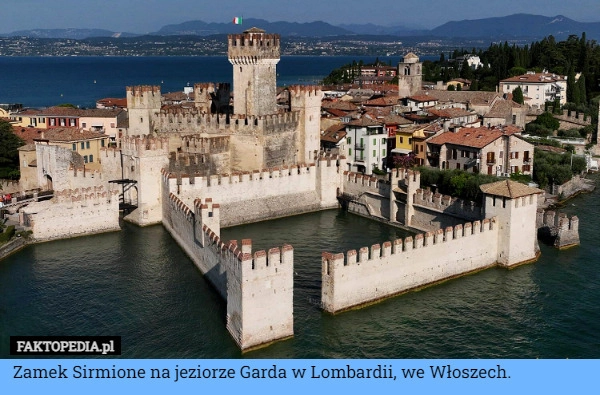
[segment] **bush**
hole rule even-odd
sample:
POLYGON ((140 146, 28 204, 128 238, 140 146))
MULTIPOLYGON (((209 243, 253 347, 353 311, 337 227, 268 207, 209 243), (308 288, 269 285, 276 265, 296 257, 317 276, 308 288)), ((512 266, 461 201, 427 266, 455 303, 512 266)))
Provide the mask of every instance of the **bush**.
POLYGON ((14 225, 10 225, 12 226, 8 226, 4 231, 5 232, 0 233, 0 243, 3 243, 8 241, 13 237, 15 233, 15 229, 14 225))

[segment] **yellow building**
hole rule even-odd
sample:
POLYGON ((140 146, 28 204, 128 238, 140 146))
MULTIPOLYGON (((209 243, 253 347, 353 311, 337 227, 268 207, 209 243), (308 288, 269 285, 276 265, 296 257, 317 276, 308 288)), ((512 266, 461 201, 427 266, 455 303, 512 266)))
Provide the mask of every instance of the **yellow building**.
POLYGON ((70 149, 82 156, 86 169, 93 170, 101 170, 100 153, 101 149, 108 146, 109 136, 103 133, 88 131, 75 128, 53 128, 45 131, 39 140, 47 141, 51 145, 55 145, 70 149))
POLYGON ((47 124, 45 116, 39 116, 41 110, 27 109, 22 111, 11 113, 10 117, 11 123, 16 126, 23 127, 33 127, 41 129, 47 129, 47 124))
POLYGON ((412 136, 415 128, 411 125, 407 127, 399 127, 396 131, 396 145, 395 149, 399 152, 407 154, 412 152, 413 148, 412 141, 412 136))

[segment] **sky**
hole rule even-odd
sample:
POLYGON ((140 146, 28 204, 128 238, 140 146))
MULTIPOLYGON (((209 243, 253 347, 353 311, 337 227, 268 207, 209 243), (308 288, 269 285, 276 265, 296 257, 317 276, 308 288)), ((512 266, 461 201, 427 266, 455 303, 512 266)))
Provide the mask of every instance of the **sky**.
POLYGON ((0 0, 0 33, 7 33, 19 30, 61 28, 100 28, 118 32, 147 33, 159 30, 162 26, 194 20, 209 22, 230 22, 234 16, 265 19, 269 21, 310 22, 320 20, 333 24, 370 23, 386 26, 420 27, 430 29, 451 21, 486 18, 521 13, 549 16, 563 15, 580 22, 600 22, 600 0, 594 0, 381 0, 359 1, 355 0, 0 0))

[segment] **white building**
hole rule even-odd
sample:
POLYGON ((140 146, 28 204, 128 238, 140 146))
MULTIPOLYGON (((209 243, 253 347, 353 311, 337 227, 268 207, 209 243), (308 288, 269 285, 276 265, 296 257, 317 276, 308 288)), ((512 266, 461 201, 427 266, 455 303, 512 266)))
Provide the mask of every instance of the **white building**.
POLYGON ((358 172, 371 175, 375 167, 382 169, 387 155, 387 140, 388 136, 382 123, 366 118, 361 119, 352 121, 346 125, 346 134, 347 162, 349 171, 358 172))
POLYGON ((500 91, 505 94, 510 94, 519 86, 523 92, 526 104, 533 108, 543 108, 546 102, 552 102, 558 99, 563 106, 567 101, 567 77, 555 74, 545 72, 541 73, 528 72, 527 74, 513 77, 500 81, 500 91))

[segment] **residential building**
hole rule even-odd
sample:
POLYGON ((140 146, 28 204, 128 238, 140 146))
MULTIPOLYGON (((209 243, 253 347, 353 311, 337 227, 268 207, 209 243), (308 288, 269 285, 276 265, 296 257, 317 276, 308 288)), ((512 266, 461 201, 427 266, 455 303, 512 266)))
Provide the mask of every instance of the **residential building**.
POLYGON ((82 157, 86 169, 93 170, 101 170, 101 157, 100 153, 102 148, 108 147, 109 142, 109 138, 106 134, 92 131, 75 128, 59 128, 45 130, 36 141, 58 146, 66 148, 77 153, 82 157))
POLYGON ((322 150, 336 154, 344 154, 347 152, 346 145, 346 126, 342 123, 337 123, 329 127, 321 133, 321 146, 322 150))
POLYGON ((497 127, 493 128, 482 127, 478 128, 462 128, 455 132, 444 132, 426 140, 428 165, 441 169, 457 169, 499 176, 507 176, 514 173, 532 174, 534 147, 519 135, 520 128, 512 127, 497 127))
POLYGON ((46 119, 45 117, 40 115, 40 110, 34 109, 24 109, 19 111, 10 113, 10 117, 11 123, 16 126, 25 127, 30 127, 46 129, 47 128, 46 119))
POLYGON ((544 108, 545 102, 553 102, 558 99, 562 106, 567 103, 567 77, 546 72, 541 73, 527 72, 526 74, 513 77, 500 81, 500 92, 507 94, 511 93, 519 86, 523 92, 525 102, 529 107, 539 109, 544 108))
POLYGON ((366 118, 362 118, 350 122, 346 124, 346 134, 347 158, 348 170, 368 174, 372 174, 374 168, 382 169, 386 166, 385 159, 388 153, 387 148, 387 143, 388 135, 382 123, 366 118))

